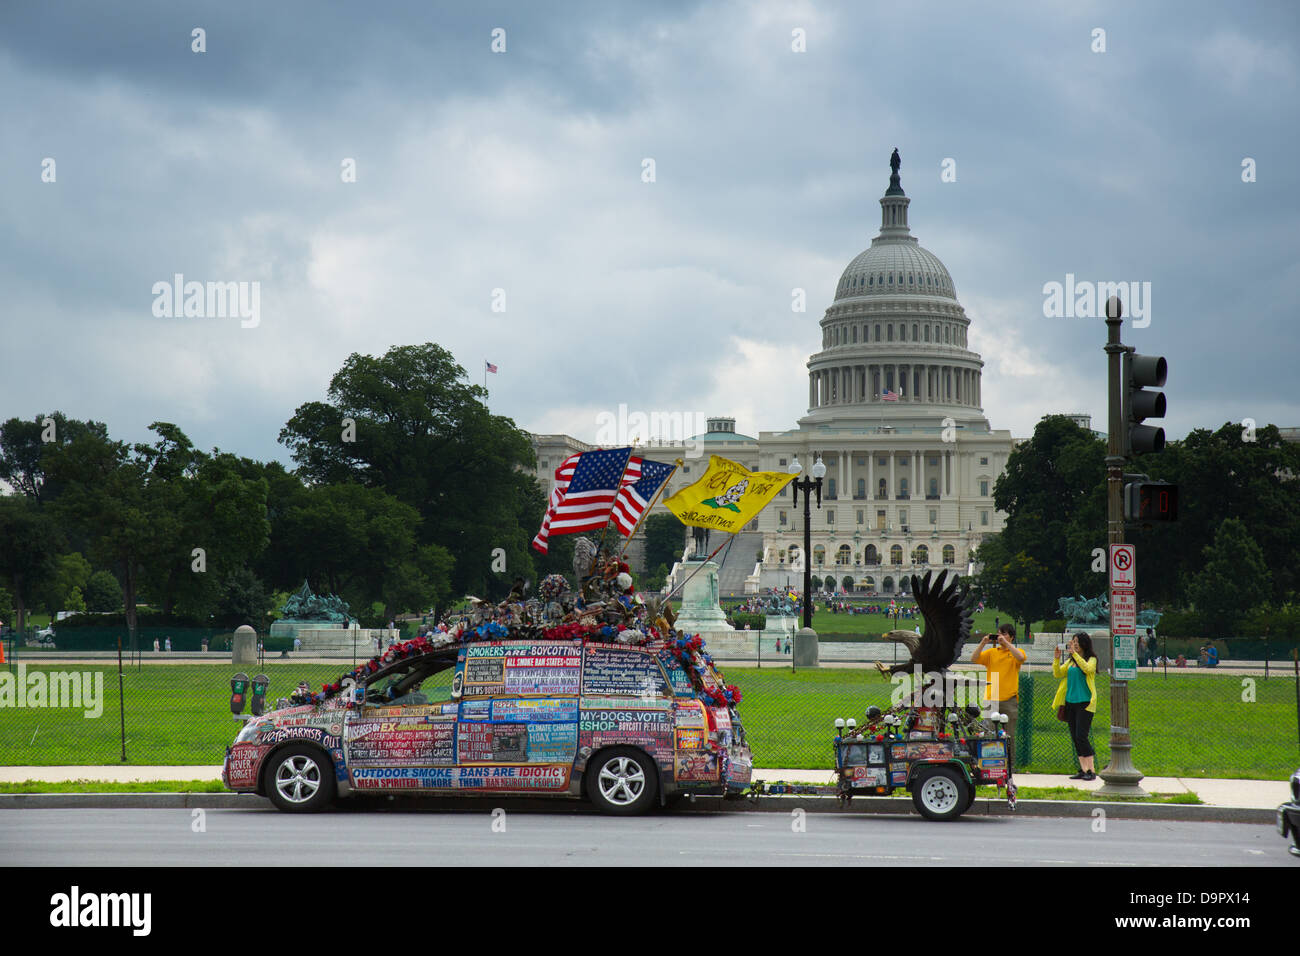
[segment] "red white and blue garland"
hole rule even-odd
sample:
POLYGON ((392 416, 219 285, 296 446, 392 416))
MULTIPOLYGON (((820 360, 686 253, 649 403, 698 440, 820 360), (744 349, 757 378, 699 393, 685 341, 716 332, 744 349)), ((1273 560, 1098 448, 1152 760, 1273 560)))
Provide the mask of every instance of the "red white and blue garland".
MULTIPOLYGON (((657 631, 649 624, 639 631, 608 625, 564 624, 542 629, 534 636, 520 634, 493 620, 472 628, 418 637, 398 643, 330 683, 322 684, 320 692, 314 693, 302 688, 289 699, 292 705, 321 704, 341 693, 348 684, 361 685, 366 677, 396 662, 443 650, 453 645, 515 638, 554 642, 577 640, 606 643, 619 642, 652 647, 660 639, 657 631)), ((744 697, 735 684, 707 686, 705 676, 711 667, 720 681, 722 676, 711 656, 704 651, 704 642, 700 635, 687 635, 674 631, 662 646, 680 665, 689 678, 699 698, 716 707, 735 707, 744 697)), ((347 707, 355 706, 355 700, 348 700, 347 707)))

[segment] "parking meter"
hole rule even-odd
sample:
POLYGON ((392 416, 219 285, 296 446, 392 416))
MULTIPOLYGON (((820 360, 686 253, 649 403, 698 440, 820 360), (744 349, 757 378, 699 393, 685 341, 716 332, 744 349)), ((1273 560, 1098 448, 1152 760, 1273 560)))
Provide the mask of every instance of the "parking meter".
POLYGON ((246 704, 249 679, 245 673, 241 672, 233 676, 230 682, 232 694, 230 701, 231 713, 237 716, 243 712, 246 704))
POLYGON ((252 681, 252 690, 251 711, 254 716, 261 716, 265 709, 265 701, 267 690, 269 686, 269 677, 263 673, 254 677, 252 681))

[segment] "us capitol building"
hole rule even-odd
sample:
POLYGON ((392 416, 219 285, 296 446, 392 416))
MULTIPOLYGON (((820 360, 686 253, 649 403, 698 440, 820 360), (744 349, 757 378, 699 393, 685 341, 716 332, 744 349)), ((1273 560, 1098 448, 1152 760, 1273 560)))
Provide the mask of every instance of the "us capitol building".
MULTIPOLYGON (((685 443, 702 450, 702 457, 688 458, 660 499, 699 477, 713 452, 758 470, 785 471, 796 456, 806 474, 818 456, 826 466, 821 509, 811 509, 812 573, 820 577, 834 576, 835 589, 889 595, 907 591, 909 575, 945 567, 964 576, 972 571, 972 553, 985 536, 1002 530, 1004 515, 993 507, 992 490, 1015 443, 1008 431, 992 429, 981 408, 982 358, 968 348, 968 321, 945 265, 912 236, 895 150, 888 188, 882 198, 880 235, 844 269, 821 323, 821 350, 808 359, 808 409, 795 428, 749 436, 736 433, 734 418, 709 418, 706 432, 689 442, 650 442, 637 451, 666 462, 680 456, 685 443)), ((803 501, 795 507, 788 487, 737 537, 720 574, 720 590, 725 595, 802 582, 794 563, 802 544, 803 501)), ((548 494, 554 469, 568 454, 594 447, 564 435, 534 435, 539 480, 548 494)))

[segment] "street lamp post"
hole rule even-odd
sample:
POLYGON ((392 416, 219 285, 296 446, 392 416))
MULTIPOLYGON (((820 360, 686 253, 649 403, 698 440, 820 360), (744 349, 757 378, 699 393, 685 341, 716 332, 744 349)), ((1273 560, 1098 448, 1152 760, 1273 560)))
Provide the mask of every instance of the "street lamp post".
MULTIPOLYGON (((815 493, 817 506, 820 510, 822 483, 827 469, 824 463, 818 457, 811 468, 812 478, 796 478, 790 483, 794 490, 794 503, 797 508, 800 490, 804 493, 804 521, 803 536, 804 540, 803 627, 812 628, 811 587, 811 540, 810 535, 811 495, 815 493)), ((798 476, 802 473, 803 467, 796 456, 788 467, 788 473, 798 476)))

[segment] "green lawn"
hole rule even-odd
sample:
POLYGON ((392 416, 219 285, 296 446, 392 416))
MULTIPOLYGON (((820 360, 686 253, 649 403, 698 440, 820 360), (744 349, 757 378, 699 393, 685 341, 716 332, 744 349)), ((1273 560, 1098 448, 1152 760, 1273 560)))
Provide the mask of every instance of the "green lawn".
MULTIPOLYGON (((1255 702, 1243 701, 1242 678, 1230 675, 1172 674, 1167 678, 1144 674, 1130 686, 1135 763, 1145 775, 1284 779, 1300 764, 1294 682, 1288 678, 1255 679, 1255 702)), ((868 705, 888 706, 892 685, 873 670, 824 668, 793 673, 786 667, 724 668, 726 679, 740 686, 745 695, 740 710, 758 767, 828 769, 831 765, 835 717, 862 719, 868 705)), ((135 764, 217 764, 241 726, 228 711, 230 665, 174 664, 125 669, 127 762, 135 764)), ((0 711, 0 765, 112 764, 121 762, 117 672, 114 666, 76 666, 78 672, 103 673, 105 702, 99 718, 86 718, 80 710, 8 707, 0 711)), ((1050 705, 1057 682, 1047 673, 1022 674, 1021 721, 1028 721, 1029 760, 1017 766, 1035 772, 1072 772, 1077 769, 1064 725, 1056 720, 1050 705)), ((271 680, 270 700, 289 694, 302 677, 316 687, 351 667, 345 662, 330 665, 275 662, 264 667, 271 680)), ((1106 766, 1109 720, 1108 681, 1098 679, 1099 703, 1092 738, 1101 766, 1106 766)), ((450 671, 425 684, 433 695, 448 694, 450 671)))
MULTIPOLYGON (((229 711, 231 665, 175 664, 123 669, 127 764, 217 764, 223 761, 225 747, 233 741, 241 726, 229 711)), ((100 717, 85 717, 83 710, 60 710, 49 708, 7 708, 1 712, 5 730, 0 736, 0 765, 44 765, 121 763, 121 744, 117 666, 78 665, 62 668, 44 663, 28 666, 28 671, 60 669, 103 674, 104 706, 100 717)), ((307 679, 314 689, 351 669, 351 661, 332 664, 268 663, 262 669, 271 679, 267 705, 273 706, 277 696, 290 696, 300 679, 307 679)), ((449 670, 426 684, 449 694, 449 670)))

